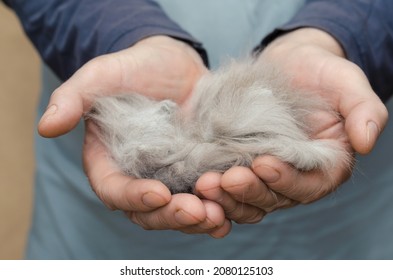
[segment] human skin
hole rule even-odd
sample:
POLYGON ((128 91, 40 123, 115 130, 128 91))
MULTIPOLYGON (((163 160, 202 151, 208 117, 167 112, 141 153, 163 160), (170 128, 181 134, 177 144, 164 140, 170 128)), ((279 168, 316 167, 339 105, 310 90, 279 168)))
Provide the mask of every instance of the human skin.
MULTIPOLYGON (((92 60, 82 67, 67 81, 54 91, 50 99, 47 110, 42 117, 38 126, 39 133, 45 137, 56 137, 66 133, 73 129, 85 113, 89 111, 96 97, 106 95, 113 95, 129 92, 138 92, 150 97, 160 99, 169 98, 181 104, 185 102, 191 93, 196 82, 207 70, 197 52, 187 44, 165 36, 154 36, 142 40, 133 46, 129 48, 119 52, 98 57, 92 60)), ((158 181, 132 178, 123 174, 111 160, 106 149, 98 139, 95 125, 87 120, 83 154, 84 168, 92 188, 105 205, 112 210, 122 210, 134 222, 146 229, 177 229, 189 233, 208 232, 214 236, 216 231, 220 237, 221 227, 225 233, 229 232, 231 224, 225 217, 223 209, 217 203, 201 199, 194 195, 188 194, 179 194, 171 196, 168 188, 158 181)))
MULTIPOLYGON (((387 121, 388 114, 386 108, 372 89, 363 71, 356 65, 345 59, 345 55, 339 43, 330 35, 320 30, 311 28, 303 28, 289 33, 280 37, 271 43, 261 54, 258 59, 258 63, 269 63, 278 68, 280 73, 288 76, 292 87, 318 94, 328 101, 343 118, 343 123, 322 114, 316 117, 320 124, 317 130, 313 132, 313 137, 324 139, 334 138, 347 143, 348 151, 352 150, 361 154, 368 154, 374 146, 387 121)), ((257 222, 274 209, 289 207, 301 203, 306 204, 319 199, 332 192, 350 176, 352 169, 339 166, 331 170, 330 177, 326 178, 323 173, 318 171, 304 172, 299 171, 271 156, 262 156, 254 160, 251 169, 242 167, 235 167, 222 174, 210 173, 201 178, 196 188, 200 196, 217 202, 225 209, 226 217, 239 223, 247 223, 253 220, 257 222)))
MULTIPOLYGON (((270 156, 265 156, 255 159, 251 168, 235 167, 222 174, 211 172, 204 174, 196 184, 196 195, 188 194, 172 195, 162 183, 154 180, 138 179, 123 175, 109 157, 105 148, 98 139, 95 125, 87 121, 83 155, 85 171, 95 192, 108 208, 124 211, 131 221, 147 229, 174 229, 187 233, 206 233, 217 238, 223 237, 231 231, 231 221, 239 223, 257 223, 268 213, 279 208, 285 208, 301 203, 309 203, 319 199, 331 192, 347 179, 351 171, 347 168, 337 167, 332 173, 329 182, 319 171, 301 172, 270 156)), ((117 94, 127 92, 137 92, 159 99, 170 98, 181 104, 185 104, 197 80, 207 71, 197 53, 186 44, 164 36, 155 36, 143 40, 128 49, 96 58, 85 65, 53 93, 46 112, 40 121, 38 129, 42 136, 55 137, 71 131, 87 111, 97 96, 117 94)), ((291 77, 292 86, 314 91, 328 99, 332 105, 343 117, 345 125, 323 115, 319 115, 321 126, 314 133, 315 138, 339 138, 348 144, 348 148, 362 154, 370 153, 387 120, 387 110, 372 89, 360 68, 345 59, 343 50, 334 38, 322 31, 310 28, 304 28, 286 34, 273 41, 259 56, 258 63, 270 62, 283 73, 291 77)))

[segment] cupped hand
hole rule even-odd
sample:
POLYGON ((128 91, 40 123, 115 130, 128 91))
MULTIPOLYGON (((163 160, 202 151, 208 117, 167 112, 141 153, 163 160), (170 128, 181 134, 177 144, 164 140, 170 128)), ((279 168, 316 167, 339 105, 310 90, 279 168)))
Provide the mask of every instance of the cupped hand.
POLYGON ((231 229, 231 222, 225 217, 223 209, 219 204, 212 201, 201 199, 194 195, 190 194, 179 194, 171 195, 170 191, 164 184, 157 180, 147 179, 138 179, 123 174, 108 154, 107 149, 99 139, 98 134, 98 129, 93 122, 87 122, 83 154, 84 168, 93 189, 102 202, 110 209, 124 211, 129 219, 136 224, 147 230, 177 230, 186 233, 206 233, 216 238, 221 238, 228 234, 231 229))
POLYGON ((84 113, 88 112, 97 96, 114 95, 136 92, 157 99, 171 99, 179 103, 184 102, 191 92, 196 82, 207 70, 198 54, 186 43, 164 36, 153 36, 140 41, 130 48, 114 53, 100 56, 90 61, 83 66, 67 81, 54 91, 50 99, 47 110, 41 118, 38 128, 39 133, 45 137, 55 137, 67 133, 77 125, 84 113))
MULTIPOLYGON (((186 101, 199 78, 207 71, 201 59, 194 49, 185 43, 165 36, 154 36, 143 40, 128 49, 115 53, 101 56, 92 60, 82 67, 67 81, 54 91, 50 99, 47 110, 41 119, 38 129, 40 134, 45 137, 54 137, 67 133, 76 126, 85 113, 89 111, 95 99, 100 96, 113 95, 136 92, 157 99, 172 99, 180 104, 186 101)), ((225 218, 221 206, 214 202, 200 199, 194 195, 188 194, 171 195, 167 187, 157 180, 138 179, 122 174, 110 157, 106 149, 97 136, 97 129, 92 122, 87 121, 83 154, 84 168, 93 189, 97 195, 108 208, 125 211, 130 220, 146 229, 174 229, 189 233, 207 233, 214 237, 222 237, 230 231, 231 223, 225 218)))
MULTIPOLYGON (((260 55, 257 62, 272 65, 281 73, 287 77, 291 87, 321 95, 342 117, 344 121, 340 121, 322 112, 315 117, 319 125, 313 133, 312 137, 316 139, 336 139, 342 142, 348 151, 354 151, 361 154, 368 154, 374 146, 387 121, 388 115, 386 108, 372 89, 363 71, 356 65, 345 59, 343 50, 334 38, 322 31, 311 28, 303 28, 284 35, 272 42, 260 55)), ((348 179, 351 174, 351 165, 336 165, 327 176, 319 170, 304 172, 297 170, 285 163, 272 156, 260 156, 254 160, 251 168, 237 167, 232 168, 223 174, 213 173, 204 174, 197 185, 197 190, 201 197, 215 201, 223 207, 228 218, 240 223, 254 223, 259 221, 268 213, 279 208, 286 208, 301 203, 310 203, 323 197, 335 190, 338 186, 348 179)))

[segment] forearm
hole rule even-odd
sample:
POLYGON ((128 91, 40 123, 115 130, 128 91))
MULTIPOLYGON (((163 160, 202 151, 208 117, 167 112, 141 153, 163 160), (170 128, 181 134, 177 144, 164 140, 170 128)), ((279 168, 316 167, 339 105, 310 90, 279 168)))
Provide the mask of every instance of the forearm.
POLYGON ((390 48, 393 44, 393 19, 391 15, 393 12, 393 2, 380 0, 356 0, 352 1, 326 0, 314 0, 308 2, 290 22, 283 26, 278 28, 264 39, 261 45, 265 46, 282 34, 292 30, 304 27, 312 27, 320 29, 328 33, 339 42, 347 58, 361 67, 366 74, 371 84, 381 99, 385 101, 389 98, 393 91, 393 84, 390 79, 393 75, 393 53, 390 48))
POLYGON ((187 42, 197 49, 206 62, 206 55, 200 44, 190 35, 181 29, 177 24, 170 20, 155 2, 148 0, 69 0, 65 1, 59 0, 7 0, 6 2, 17 14, 20 19, 25 31, 44 60, 61 79, 66 80, 85 63, 96 56, 117 51, 129 47, 144 38, 155 35, 167 35, 187 42))

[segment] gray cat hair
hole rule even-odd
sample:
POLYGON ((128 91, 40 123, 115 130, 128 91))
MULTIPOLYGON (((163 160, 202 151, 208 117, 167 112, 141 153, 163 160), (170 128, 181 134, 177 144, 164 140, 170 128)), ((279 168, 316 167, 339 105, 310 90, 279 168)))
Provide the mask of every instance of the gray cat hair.
POLYGON ((258 155, 272 155, 302 171, 318 169, 328 176, 330 169, 338 165, 348 166, 350 156, 343 143, 338 140, 311 139, 310 135, 317 124, 312 121, 312 115, 321 110, 326 111, 339 119, 326 102, 314 95, 296 91, 290 88, 288 81, 269 67, 264 66, 260 63, 253 63, 251 59, 241 61, 233 61, 214 72, 204 75, 194 89, 186 110, 171 100, 154 100, 136 93, 98 98, 87 117, 95 122, 100 129, 100 138, 106 146, 114 160, 124 173, 139 178, 148 178, 160 180, 174 193, 185 192, 193 192, 196 181, 204 172, 211 171, 224 172, 232 166, 249 166, 258 155))

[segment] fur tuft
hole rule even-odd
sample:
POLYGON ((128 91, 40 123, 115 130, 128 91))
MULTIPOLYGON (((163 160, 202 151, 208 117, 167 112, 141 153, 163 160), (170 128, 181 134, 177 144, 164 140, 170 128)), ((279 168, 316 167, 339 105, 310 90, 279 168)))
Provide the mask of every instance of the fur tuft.
POLYGON ((249 60, 244 62, 233 62, 214 73, 205 75, 195 88, 187 111, 182 110, 179 106, 170 100, 156 101, 138 94, 129 94, 113 97, 100 97, 87 117, 97 123, 101 130, 101 139, 110 151, 115 161, 124 173, 141 178, 151 178, 159 180, 166 184, 172 193, 185 192, 192 192, 196 181, 204 172, 211 171, 223 172, 235 165, 250 166, 253 159, 259 155, 269 154, 275 156, 301 170, 307 171, 319 169, 327 175, 330 169, 338 164, 348 166, 350 161, 350 155, 341 142, 332 140, 310 140, 310 134, 314 125, 309 117, 318 111, 323 110, 338 118, 325 102, 313 96, 302 93, 294 92, 282 85, 288 84, 281 76, 265 67, 253 63, 249 60))

